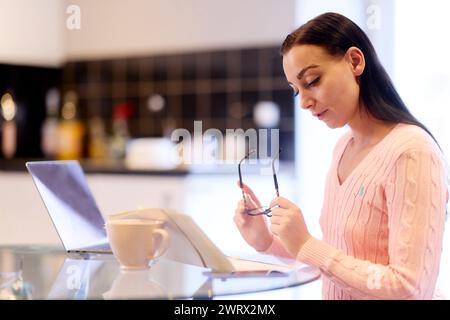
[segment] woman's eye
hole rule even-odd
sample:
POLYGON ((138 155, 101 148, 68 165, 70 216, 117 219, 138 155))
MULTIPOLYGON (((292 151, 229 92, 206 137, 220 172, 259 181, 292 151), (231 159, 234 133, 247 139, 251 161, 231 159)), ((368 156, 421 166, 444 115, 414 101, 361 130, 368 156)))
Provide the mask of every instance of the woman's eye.
POLYGON ((319 82, 320 78, 321 77, 318 77, 316 78, 312 81, 306 84, 306 87, 309 88, 315 85, 319 82))
POLYGON ((299 92, 299 90, 295 87, 292 85, 290 85, 290 86, 293 91, 293 93, 294 97, 298 96, 299 92))

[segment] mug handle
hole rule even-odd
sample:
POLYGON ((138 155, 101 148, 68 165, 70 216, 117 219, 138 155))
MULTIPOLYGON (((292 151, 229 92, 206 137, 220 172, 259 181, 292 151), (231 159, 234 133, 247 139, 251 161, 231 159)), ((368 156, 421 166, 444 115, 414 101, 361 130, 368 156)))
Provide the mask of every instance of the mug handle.
POLYGON ((161 255, 165 253, 168 248, 169 244, 169 235, 167 231, 163 229, 155 229, 153 232, 154 235, 157 234, 161 237, 161 243, 157 253, 150 257, 150 259, 155 259, 161 256, 161 255))

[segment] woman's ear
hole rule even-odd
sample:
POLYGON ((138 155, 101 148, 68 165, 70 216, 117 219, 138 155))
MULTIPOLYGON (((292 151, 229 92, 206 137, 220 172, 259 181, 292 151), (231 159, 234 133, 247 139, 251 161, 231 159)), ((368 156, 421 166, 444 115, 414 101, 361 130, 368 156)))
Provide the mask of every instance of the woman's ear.
POLYGON ((345 55, 346 56, 346 60, 350 63, 352 70, 355 76, 360 76, 363 72, 365 68, 365 60, 363 52, 358 48, 356 47, 350 47, 347 51, 345 55))

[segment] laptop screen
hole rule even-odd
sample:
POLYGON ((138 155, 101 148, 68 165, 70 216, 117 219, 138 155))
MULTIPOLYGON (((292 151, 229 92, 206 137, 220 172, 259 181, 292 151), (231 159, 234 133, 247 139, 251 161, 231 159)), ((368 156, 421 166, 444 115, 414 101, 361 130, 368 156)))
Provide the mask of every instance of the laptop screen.
POLYGON ((83 171, 78 161, 39 161, 37 162, 27 162, 26 165, 40 194, 41 197, 66 250, 73 250, 88 247, 106 240, 106 232, 104 228, 104 220, 98 208, 89 188, 83 171))

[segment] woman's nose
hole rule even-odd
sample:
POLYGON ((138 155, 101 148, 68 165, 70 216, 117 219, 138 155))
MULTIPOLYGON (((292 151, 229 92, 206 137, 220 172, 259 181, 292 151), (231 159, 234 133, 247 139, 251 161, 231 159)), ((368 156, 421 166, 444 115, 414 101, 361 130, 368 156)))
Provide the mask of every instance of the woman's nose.
POLYGON ((314 100, 308 95, 302 94, 300 97, 300 105, 303 109, 307 110, 313 106, 314 102, 314 100))

